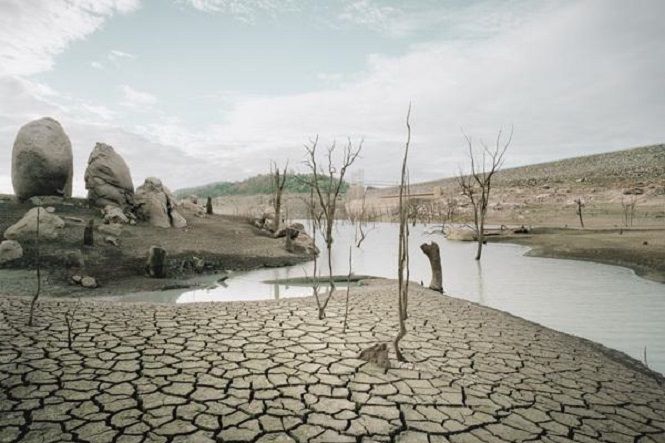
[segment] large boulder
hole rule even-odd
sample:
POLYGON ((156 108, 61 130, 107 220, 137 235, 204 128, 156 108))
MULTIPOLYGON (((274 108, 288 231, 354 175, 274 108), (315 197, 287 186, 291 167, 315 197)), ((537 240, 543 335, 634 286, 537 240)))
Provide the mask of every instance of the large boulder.
POLYGON ((136 212, 138 217, 150 222, 153 226, 167 228, 171 227, 182 228, 187 226, 186 220, 176 210, 176 200, 168 188, 162 184, 161 180, 153 177, 150 177, 145 180, 144 184, 138 187, 134 197, 136 212))
POLYGON ((25 200, 33 196, 52 195, 58 196, 71 197, 72 191, 73 167, 73 157, 71 143, 60 124, 52 118, 47 117, 27 123, 19 130, 13 146, 12 159, 12 182, 16 196, 20 200, 25 200))
POLYGON ((115 205, 124 208, 133 206, 134 187, 129 169, 123 158, 116 152, 112 146, 102 143, 97 143, 90 155, 85 175, 85 186, 88 191, 88 198, 91 204, 102 208, 108 205, 115 205))
POLYGON ((0 243, 0 264, 18 259, 23 256, 23 250, 21 246, 17 241, 11 240, 5 240, 0 243))
POLYGON ((58 238, 61 231, 65 225, 64 220, 57 216, 40 207, 36 207, 31 209, 15 224, 6 229, 4 236, 6 239, 19 241, 26 240, 34 240, 37 236, 37 229, 39 229, 39 238, 42 239, 52 240, 58 238), (39 228, 38 225, 38 215, 39 217, 39 228))

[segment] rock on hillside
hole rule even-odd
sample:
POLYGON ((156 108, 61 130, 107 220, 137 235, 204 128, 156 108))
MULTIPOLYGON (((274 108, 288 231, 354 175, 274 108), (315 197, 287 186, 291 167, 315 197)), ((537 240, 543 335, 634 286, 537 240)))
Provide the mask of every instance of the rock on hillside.
POLYGON ((129 169, 123 158, 116 152, 112 146, 97 142, 90 155, 85 175, 85 185, 88 192, 88 198, 91 204, 102 208, 110 204, 124 209, 133 205, 134 195, 134 187, 129 169))
POLYGON ((33 196, 42 196, 51 195, 71 197, 72 191, 73 167, 73 158, 71 142, 60 124, 52 118, 47 117, 27 123, 19 130, 14 143, 12 155, 12 182, 16 196, 22 201, 33 196))
POLYGON ((65 224, 63 219, 49 212, 45 209, 40 207, 36 207, 29 210, 18 222, 6 229, 4 235, 5 239, 22 241, 23 240, 34 240, 37 236, 37 230, 39 230, 39 238, 51 240, 58 238, 65 224))
POLYGON ((145 180, 144 184, 137 188, 135 195, 135 204, 137 215, 141 218, 150 222, 153 226, 167 228, 172 227, 181 228, 187 226, 186 220, 176 210, 177 203, 170 191, 158 178, 150 177, 145 180))

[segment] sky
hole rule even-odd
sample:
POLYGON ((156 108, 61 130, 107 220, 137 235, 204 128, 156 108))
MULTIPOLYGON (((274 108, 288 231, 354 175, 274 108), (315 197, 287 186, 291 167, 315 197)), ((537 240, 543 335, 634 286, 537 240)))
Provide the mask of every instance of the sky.
POLYGON ((405 116, 411 103, 410 179, 412 183, 454 175, 469 164, 463 132, 470 136, 475 147, 494 143, 499 130, 515 132, 504 165, 508 167, 665 142, 665 2, 658 0, 533 1, 527 0, 326 0, 0 0, 0 193, 11 193, 11 152, 18 129, 33 119, 50 116, 58 120, 71 140, 74 154, 74 195, 85 196, 83 175, 95 142, 110 143, 128 164, 136 187, 152 175, 173 190, 218 181, 235 181, 269 171, 271 160, 304 172, 305 145, 318 136, 320 150, 332 144, 363 143, 361 157, 351 170, 367 184, 382 185, 398 182, 406 134, 405 116))

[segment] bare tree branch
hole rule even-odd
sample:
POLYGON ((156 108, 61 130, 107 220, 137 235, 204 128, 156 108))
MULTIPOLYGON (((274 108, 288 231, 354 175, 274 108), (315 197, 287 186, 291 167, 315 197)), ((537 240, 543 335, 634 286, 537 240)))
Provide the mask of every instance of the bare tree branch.
POLYGON ((512 141, 513 133, 512 127, 507 141, 503 142, 503 130, 499 131, 496 139, 495 146, 491 148, 481 141, 481 161, 479 162, 474 151, 472 139, 462 130, 467 146, 471 169, 470 174, 466 175, 460 170, 459 177, 459 183, 462 193, 470 201, 473 211, 473 219, 478 245, 475 259, 480 261, 484 239, 484 227, 491 190, 491 182, 493 177, 503 165, 505 154, 512 141))

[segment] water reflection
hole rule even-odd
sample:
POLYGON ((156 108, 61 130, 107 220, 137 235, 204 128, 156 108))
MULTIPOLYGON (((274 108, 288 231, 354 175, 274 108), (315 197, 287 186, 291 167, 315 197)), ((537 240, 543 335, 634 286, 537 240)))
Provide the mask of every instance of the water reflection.
POLYGON ((478 302, 481 304, 485 304, 484 289, 484 280, 482 272, 482 262, 479 260, 475 260, 476 264, 476 270, 477 288, 478 302))

